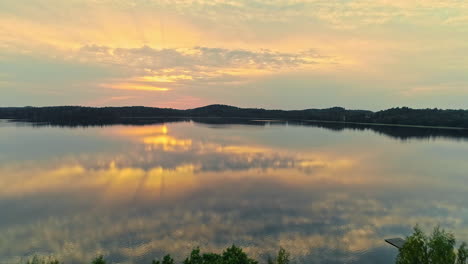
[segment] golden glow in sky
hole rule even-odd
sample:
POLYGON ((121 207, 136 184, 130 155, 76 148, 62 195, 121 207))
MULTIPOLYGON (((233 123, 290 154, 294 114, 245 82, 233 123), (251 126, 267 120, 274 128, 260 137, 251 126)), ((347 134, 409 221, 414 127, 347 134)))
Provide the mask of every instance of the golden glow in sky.
POLYGON ((463 1, 443 0, 388 1, 382 0, 319 1, 315 0, 275 0, 271 1, 229 0, 216 1, 160 0, 141 1, 133 0, 75 0, 69 1, 47 0, 26 0, 22 1, 1 1, 0 9, 0 106, 81 104, 94 106, 113 105, 139 105, 188 108, 214 103, 256 107, 294 109, 335 106, 374 109, 405 105, 419 107, 465 108, 468 94, 467 57, 468 4, 463 1))

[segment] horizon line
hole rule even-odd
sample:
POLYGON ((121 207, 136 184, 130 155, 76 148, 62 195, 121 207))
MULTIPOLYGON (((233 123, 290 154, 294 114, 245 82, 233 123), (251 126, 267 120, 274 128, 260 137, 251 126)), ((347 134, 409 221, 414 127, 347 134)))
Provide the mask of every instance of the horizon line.
POLYGON ((135 105, 113 106, 98 106, 76 105, 54 105, 32 106, 28 105, 24 106, 0 106, 0 108, 40 108, 63 107, 71 107, 94 108, 123 108, 138 107, 158 109, 166 109, 183 111, 192 110, 209 107, 216 106, 229 107, 241 109, 253 109, 271 111, 293 111, 316 110, 327 110, 336 108, 340 108, 344 110, 353 111, 363 111, 376 112, 389 110, 394 109, 405 109, 405 108, 413 110, 439 110, 468 111, 468 108, 457 108, 459 109, 451 108, 437 108, 439 107, 414 108, 407 106, 395 106, 388 108, 383 108, 379 110, 375 110, 352 108, 348 108, 340 106, 335 106, 320 108, 314 108, 292 109, 269 108, 255 107, 241 107, 232 105, 215 103, 197 107, 184 109, 168 107, 149 106, 141 105, 135 105))

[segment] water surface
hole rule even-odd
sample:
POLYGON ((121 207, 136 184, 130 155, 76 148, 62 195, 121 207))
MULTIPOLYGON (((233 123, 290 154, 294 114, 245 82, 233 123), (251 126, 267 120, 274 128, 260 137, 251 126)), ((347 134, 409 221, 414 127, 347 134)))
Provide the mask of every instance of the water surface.
POLYGON ((69 263, 83 263, 99 253, 114 263, 150 263, 151 259, 170 253, 179 259, 197 245, 204 250, 220 251, 231 244, 242 246, 251 255, 261 260, 283 247, 291 253, 297 263, 394 263, 396 250, 385 244, 384 238, 408 235, 417 222, 426 230, 438 224, 453 231, 460 240, 468 241, 468 137, 459 131, 443 131, 412 128, 342 126, 344 125, 253 121, 232 123, 216 120, 200 122, 190 121, 144 125, 118 125, 98 127, 59 127, 0 121, 0 263, 13 263, 33 254, 54 255, 69 263))

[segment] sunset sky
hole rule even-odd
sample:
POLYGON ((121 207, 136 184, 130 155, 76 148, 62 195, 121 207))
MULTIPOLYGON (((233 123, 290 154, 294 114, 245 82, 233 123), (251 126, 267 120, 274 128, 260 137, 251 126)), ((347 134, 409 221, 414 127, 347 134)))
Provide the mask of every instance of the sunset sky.
POLYGON ((348 108, 378 110, 396 106, 452 108, 468 108, 468 1, 454 0, 190 0, 1 0, 0 8, 0 106, 16 106, 75 105, 102 106, 141 105, 159 107, 190 108, 216 103, 248 107, 296 109, 342 106, 348 108))

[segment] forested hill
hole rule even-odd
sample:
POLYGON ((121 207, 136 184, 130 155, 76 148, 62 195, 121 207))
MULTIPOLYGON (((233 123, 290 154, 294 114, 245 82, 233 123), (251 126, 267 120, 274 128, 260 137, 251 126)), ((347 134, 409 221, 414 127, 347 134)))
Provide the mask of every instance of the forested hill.
POLYGON ((427 126, 468 128, 468 110, 415 109, 404 107, 374 112, 366 110, 349 110, 339 107, 323 109, 289 110, 269 110, 257 108, 241 108, 224 105, 211 105, 193 109, 183 110, 134 106, 130 107, 105 107, 99 108, 75 106, 37 107, 8 107, 0 108, 0 119, 19 119, 34 122, 48 122, 58 124, 93 124, 128 123, 129 120, 159 118, 183 118, 212 117, 239 118, 301 120, 334 121, 343 122, 372 123, 427 126))

